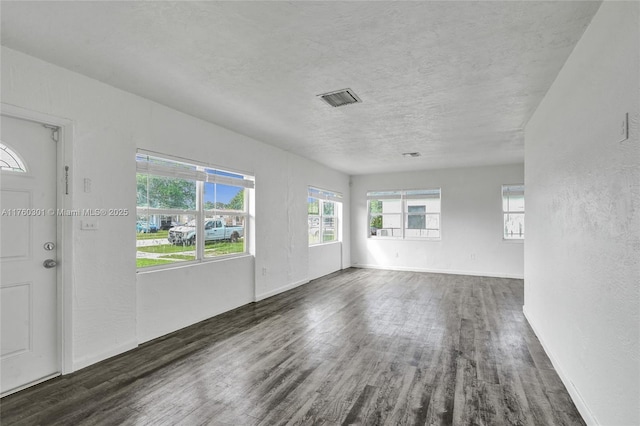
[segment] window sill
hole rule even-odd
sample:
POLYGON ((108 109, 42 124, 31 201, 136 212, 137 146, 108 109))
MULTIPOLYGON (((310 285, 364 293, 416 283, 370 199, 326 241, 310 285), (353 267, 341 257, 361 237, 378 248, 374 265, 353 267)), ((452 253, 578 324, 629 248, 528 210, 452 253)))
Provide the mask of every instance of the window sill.
POLYGON ((407 238, 397 237, 368 237, 368 240, 379 241, 384 241, 388 240, 397 241, 419 241, 438 242, 442 241, 442 238, 427 238, 411 237, 407 238))
POLYGON ((332 242, 328 242, 309 244, 308 248, 309 247, 314 247, 331 245, 340 243, 343 241, 330 241, 332 242))

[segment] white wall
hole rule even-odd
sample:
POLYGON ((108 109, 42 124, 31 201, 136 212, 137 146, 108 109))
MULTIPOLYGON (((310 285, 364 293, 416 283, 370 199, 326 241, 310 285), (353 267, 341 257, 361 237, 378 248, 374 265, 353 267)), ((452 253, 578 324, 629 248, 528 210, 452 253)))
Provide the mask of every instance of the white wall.
POLYGON ((588 424, 615 425, 640 425, 640 298, 640 143, 638 135, 640 80, 639 55, 640 20, 638 2, 604 2, 526 128, 525 173, 527 213, 527 240, 525 248, 525 313, 588 424), (618 127, 625 111, 631 115, 631 133, 628 141, 619 142, 618 127))
MULTIPOLYGON (((345 193, 345 236, 349 233, 348 176, 252 139, 7 48, 2 47, 2 102, 31 110, 69 119, 74 123, 73 163, 71 167, 73 208, 126 208, 135 213, 135 153, 138 147, 251 173, 256 176, 255 205, 255 238, 250 244, 256 257, 211 262, 195 267, 136 274, 135 253, 134 213, 127 217, 100 218, 98 231, 79 231, 79 218, 73 219, 75 229, 72 244, 73 284, 71 301, 73 365, 80 368, 136 346, 140 342, 170 332, 200 320, 308 281, 307 192, 308 184, 345 193), (83 193, 83 178, 92 179, 92 192, 83 193)), ((350 265, 349 241, 345 241, 342 262, 346 268, 350 265)))
POLYGON ((523 164, 503 166, 437 170, 391 174, 352 176, 351 209, 352 249, 351 260, 354 267, 367 267, 518 278, 523 278, 523 242, 503 241, 503 223, 501 193, 501 184, 523 183, 524 177, 523 164), (417 240, 388 240, 368 238, 367 204, 366 193, 373 190, 428 189, 441 187, 441 241, 417 240))
POLYGON ((340 242, 326 244, 316 245, 309 248, 309 264, 308 269, 309 279, 315 279, 321 277, 338 270, 343 269, 340 262, 342 254, 343 247, 340 242))

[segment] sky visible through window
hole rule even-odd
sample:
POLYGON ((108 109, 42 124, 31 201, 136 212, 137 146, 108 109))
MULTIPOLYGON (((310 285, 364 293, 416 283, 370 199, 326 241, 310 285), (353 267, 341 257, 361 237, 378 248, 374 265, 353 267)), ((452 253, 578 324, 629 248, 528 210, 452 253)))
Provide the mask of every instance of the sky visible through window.
MULTIPOLYGON (((213 203, 217 202, 227 204, 243 189, 240 187, 232 186, 221 184, 217 184, 216 190, 214 191, 214 183, 205 182, 204 199, 204 203, 209 202, 213 203)), ((207 174, 211 174, 239 179, 243 179, 244 176, 237 174, 207 168, 205 171, 207 174)))
POLYGON ((214 183, 205 183, 205 190, 204 203, 209 202, 213 203, 217 201, 225 204, 229 204, 236 194, 244 188, 239 187, 217 184, 217 187, 214 193, 214 183))

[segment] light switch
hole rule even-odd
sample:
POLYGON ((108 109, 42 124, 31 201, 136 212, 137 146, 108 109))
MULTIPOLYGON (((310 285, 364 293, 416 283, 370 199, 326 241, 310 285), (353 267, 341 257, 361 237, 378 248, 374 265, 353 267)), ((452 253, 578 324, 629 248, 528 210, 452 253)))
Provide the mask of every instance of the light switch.
POLYGON ((81 230, 97 230, 98 228, 98 219, 96 218, 85 218, 81 220, 81 230))
POLYGON ((92 182, 90 178, 84 178, 84 192, 86 193, 90 193, 91 191, 91 186, 92 182))

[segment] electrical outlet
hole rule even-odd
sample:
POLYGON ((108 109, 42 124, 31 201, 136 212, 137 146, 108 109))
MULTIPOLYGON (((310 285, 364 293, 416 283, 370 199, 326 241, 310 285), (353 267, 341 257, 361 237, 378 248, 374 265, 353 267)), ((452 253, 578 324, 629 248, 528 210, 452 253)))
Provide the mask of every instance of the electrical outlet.
POLYGON ((262 274, 264 277, 267 273, 267 269, 268 268, 264 267, 262 269, 262 274))
POLYGON ((473 253, 470 255, 471 259, 472 260, 476 260, 476 255, 477 254, 473 253))

